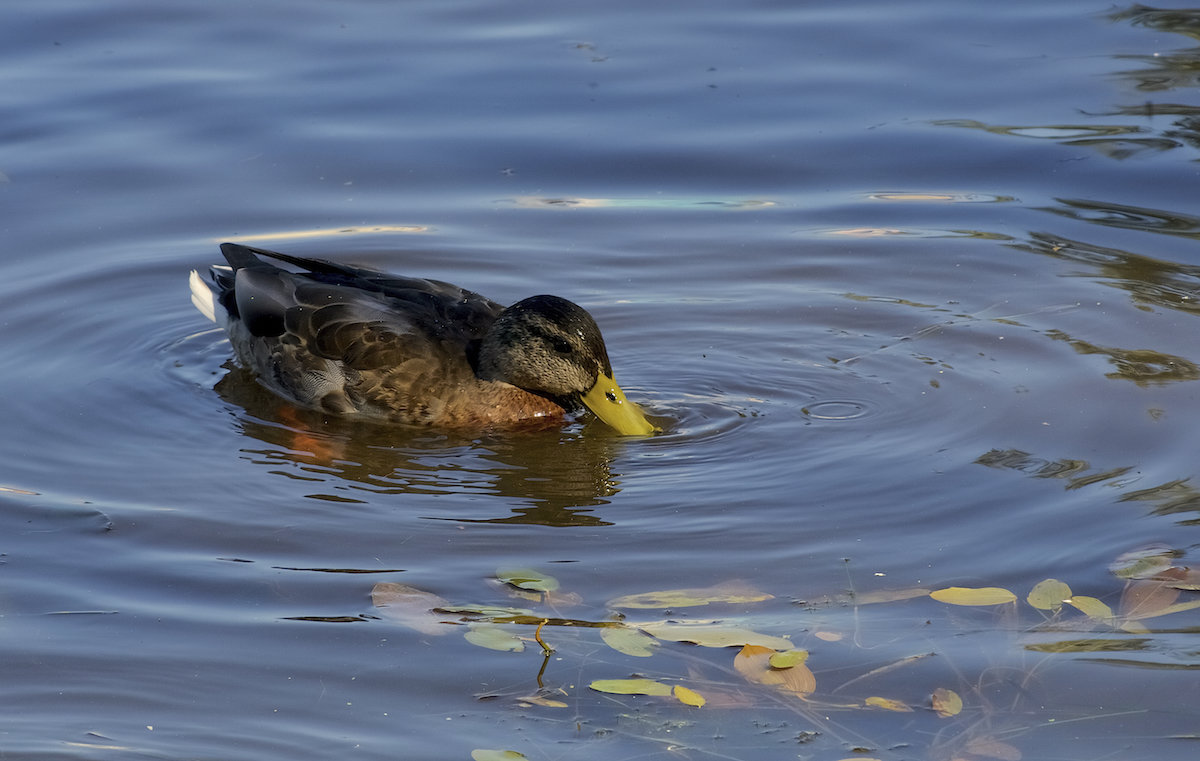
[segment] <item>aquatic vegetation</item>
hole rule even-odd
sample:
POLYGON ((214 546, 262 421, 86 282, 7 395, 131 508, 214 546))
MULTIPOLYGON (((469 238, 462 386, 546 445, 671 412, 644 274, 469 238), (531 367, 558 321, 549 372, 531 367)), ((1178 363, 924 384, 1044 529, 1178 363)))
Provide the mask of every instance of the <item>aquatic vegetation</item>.
MULTIPOLYGON (((531 568, 499 570, 493 587, 532 606, 451 604, 437 594, 394 582, 376 583, 371 594, 379 618, 427 635, 462 630, 466 641, 483 649, 521 653, 532 640, 542 647, 543 658, 534 689, 520 687, 478 695, 479 699, 500 700, 521 710, 548 711, 575 707, 577 731, 587 722, 615 723, 646 710, 662 718, 674 710, 692 712, 673 717, 672 742, 703 757, 744 758, 704 744, 682 729, 729 723, 718 714, 741 709, 784 711, 812 724, 795 741, 808 743, 823 735, 860 757, 925 742, 928 758, 1018 760, 1037 745, 1037 730, 1056 724, 1107 718, 1110 712, 1078 710, 1072 715, 1031 703, 1030 688, 1064 656, 1144 668, 1198 669, 1197 653, 1172 651, 1168 659, 1157 657, 1168 648, 1144 622, 1200 608, 1200 571, 1181 564, 1182 550, 1154 545, 1124 553, 1110 564, 1112 585, 1095 596, 1076 593, 1066 581, 1044 578, 1023 595, 999 586, 852 590, 813 601, 794 600, 733 581, 708 587, 656 590, 614 598, 603 605, 604 615, 588 618, 564 618, 558 607, 587 604, 579 595, 563 595, 558 579, 531 568), (876 664, 868 640, 886 629, 892 647, 934 647, 932 651, 876 664), (550 684, 545 675, 553 654, 556 662, 574 661, 579 673, 598 672, 594 678, 550 684), (1002 641, 988 635, 980 646, 990 666, 976 667, 972 653, 951 641, 974 631, 1004 634, 1002 641), (866 716, 912 714, 915 724, 898 727, 866 716), (1045 656, 1017 670, 1011 664, 1022 652, 1045 656), (1013 688, 1012 703, 1003 704, 995 698, 1001 682, 1013 688), (712 616, 692 619, 682 612, 701 608, 712 616), (610 648, 618 657, 597 656, 596 646, 610 648), (952 667, 931 669, 938 656, 952 667), (654 609, 658 618, 631 615, 654 609), (1011 672, 1000 681, 993 669, 1011 672), (862 711, 862 721, 844 717, 862 711), (627 666, 619 656, 639 659, 627 666), (634 664, 653 663, 652 672, 634 664)), ((478 761, 526 759, 517 751, 477 749, 471 756, 478 761)), ((629 731, 630 740, 656 741, 650 730, 629 731)))

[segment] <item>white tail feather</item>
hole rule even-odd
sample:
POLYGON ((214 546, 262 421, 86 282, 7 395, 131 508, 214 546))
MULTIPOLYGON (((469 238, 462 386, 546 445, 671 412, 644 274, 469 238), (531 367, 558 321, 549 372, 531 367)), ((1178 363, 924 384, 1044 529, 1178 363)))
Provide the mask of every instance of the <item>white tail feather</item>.
POLYGON ((189 279, 191 294, 191 301, 200 312, 211 321, 223 327, 225 322, 225 310, 216 303, 214 291, 200 276, 196 270, 192 270, 189 279))

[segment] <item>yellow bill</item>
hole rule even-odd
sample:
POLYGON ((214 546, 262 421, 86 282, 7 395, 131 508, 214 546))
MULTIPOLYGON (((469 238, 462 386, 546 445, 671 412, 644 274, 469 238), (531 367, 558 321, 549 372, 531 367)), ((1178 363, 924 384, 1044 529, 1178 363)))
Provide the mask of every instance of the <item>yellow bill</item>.
POLYGON ((595 385, 582 396, 582 402, 600 419, 624 435, 648 435, 661 430, 647 420, 640 408, 634 403, 628 400, 613 378, 601 373, 595 385))

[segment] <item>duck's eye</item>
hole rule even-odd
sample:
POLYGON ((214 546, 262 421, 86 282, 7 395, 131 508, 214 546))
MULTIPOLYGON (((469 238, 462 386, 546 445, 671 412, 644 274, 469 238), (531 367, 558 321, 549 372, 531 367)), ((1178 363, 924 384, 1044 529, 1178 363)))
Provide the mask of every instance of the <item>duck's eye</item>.
POLYGON ((573 348, 569 342, 561 338, 552 338, 550 341, 552 349, 561 354, 568 354, 572 352, 573 348))

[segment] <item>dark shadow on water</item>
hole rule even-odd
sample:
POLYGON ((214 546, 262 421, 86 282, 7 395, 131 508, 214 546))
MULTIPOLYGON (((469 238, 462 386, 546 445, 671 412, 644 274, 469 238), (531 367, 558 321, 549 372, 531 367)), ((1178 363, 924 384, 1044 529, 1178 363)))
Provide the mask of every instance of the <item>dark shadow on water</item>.
MULTIPOLYGON (((1121 249, 1099 245, 1044 232, 1032 232, 1027 242, 1011 245, 1018 249, 1088 266, 1080 276, 1107 281, 1110 285, 1129 292, 1134 303, 1139 306, 1169 309, 1200 315, 1200 267, 1157 259, 1121 249)), ((1093 219, 1098 225, 1106 222, 1093 219)))
POLYGON ((1102 468, 1093 467, 1087 460, 1064 458, 1051 459, 1016 449, 992 449, 977 458, 974 463, 995 469, 1015 471, 1032 478, 1059 480, 1065 490, 1076 490, 1097 486, 1116 489, 1120 496, 1115 500, 1120 503, 1135 503, 1145 507, 1150 514, 1158 516, 1180 516, 1179 525, 1200 525, 1200 489, 1187 478, 1172 479, 1156 485, 1138 489, 1129 488, 1141 478, 1136 475, 1138 466, 1130 465, 1102 468))
MULTIPOLYGON (((236 409, 237 424, 252 442, 242 450, 247 458, 281 476, 314 484, 313 499, 362 504, 376 495, 415 494, 472 494, 505 497, 513 514, 498 517, 460 516, 444 518, 462 522, 522 523, 555 526, 600 526, 612 524, 589 509, 605 505, 620 491, 620 476, 612 471, 612 463, 628 442, 603 430, 576 425, 563 429, 472 435, 419 428, 375 424, 332 418, 290 405, 257 384, 251 374, 227 364, 229 371, 214 387, 221 398, 236 409)), ((496 500, 479 500, 478 506, 496 505, 496 500)))
MULTIPOLYGON (((1067 146, 1088 149, 1110 159, 1121 160, 1140 158, 1178 149, 1200 150, 1200 107, 1185 102, 1185 96, 1173 95, 1167 100, 1113 106, 1109 111, 1081 113, 1084 117, 1100 119, 1123 118, 1129 120, 1120 124, 1080 120, 1064 123, 996 124, 966 118, 936 120, 934 125, 975 129, 1002 136, 1051 141, 1067 146), (1166 125, 1155 120, 1164 118, 1171 119, 1166 125)), ((1200 37, 1200 9, 1162 9, 1135 4, 1109 13, 1101 17, 1113 23, 1125 23, 1157 33, 1179 34, 1188 39, 1188 46, 1173 50, 1160 50, 1160 37, 1146 38, 1153 51, 1146 53, 1122 53, 1112 57, 1122 67, 1112 72, 1112 76, 1127 81, 1132 89, 1155 96, 1200 87, 1200 47, 1194 44, 1200 37)))

